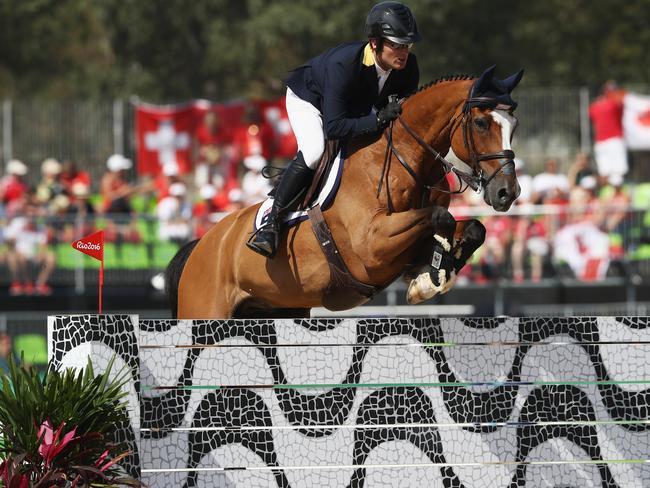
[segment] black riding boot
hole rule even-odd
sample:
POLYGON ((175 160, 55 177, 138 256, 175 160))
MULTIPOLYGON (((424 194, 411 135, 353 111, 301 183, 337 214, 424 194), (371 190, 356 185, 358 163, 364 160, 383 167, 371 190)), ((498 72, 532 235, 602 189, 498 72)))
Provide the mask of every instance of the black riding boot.
POLYGON ((313 178, 314 170, 307 167, 301 152, 298 152, 297 156, 286 168, 276 189, 272 209, 268 216, 268 223, 252 236, 246 245, 251 249, 268 258, 273 258, 278 248, 280 237, 280 216, 296 202, 297 198, 301 195, 313 178))

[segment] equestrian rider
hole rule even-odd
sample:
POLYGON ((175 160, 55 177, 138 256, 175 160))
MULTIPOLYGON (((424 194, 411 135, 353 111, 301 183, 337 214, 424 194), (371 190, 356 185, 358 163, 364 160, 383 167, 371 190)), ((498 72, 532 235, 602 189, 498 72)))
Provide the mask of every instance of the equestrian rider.
POLYGON ((289 120, 296 138, 298 147, 297 155, 286 168, 276 189, 272 208, 268 216, 268 222, 247 243, 248 247, 269 258, 273 258, 279 245, 281 215, 293 204, 311 182, 316 167, 324 151, 325 143, 323 135, 328 139, 341 139, 381 131, 402 112, 398 101, 389 100, 388 96, 396 94, 400 99, 415 91, 419 82, 419 71, 415 55, 410 52, 411 45, 421 39, 414 17, 407 6, 399 2, 387 1, 373 6, 366 19, 365 30, 368 40, 342 44, 314 58, 293 71, 287 80, 286 106, 289 120))

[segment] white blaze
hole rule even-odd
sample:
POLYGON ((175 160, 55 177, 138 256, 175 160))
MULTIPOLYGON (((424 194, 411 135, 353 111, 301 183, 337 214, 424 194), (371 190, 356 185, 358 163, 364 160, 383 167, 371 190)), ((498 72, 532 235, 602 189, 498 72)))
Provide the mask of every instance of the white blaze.
POLYGON ((490 113, 492 117, 501 128, 502 138, 502 150, 512 150, 511 145, 511 139, 517 124, 517 119, 506 111, 504 110, 494 110, 490 113))

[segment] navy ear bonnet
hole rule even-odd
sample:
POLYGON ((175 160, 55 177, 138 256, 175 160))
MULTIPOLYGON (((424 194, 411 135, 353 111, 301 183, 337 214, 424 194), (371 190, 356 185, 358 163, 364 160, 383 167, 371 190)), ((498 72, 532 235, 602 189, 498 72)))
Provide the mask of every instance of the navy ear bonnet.
POLYGON ((495 108, 499 105, 507 106, 513 110, 517 107, 517 103, 511 98, 511 93, 518 84, 523 76, 524 70, 522 69, 518 72, 502 80, 495 78, 494 73, 497 65, 493 65, 485 71, 474 83, 470 93, 470 98, 489 98, 489 101, 481 100, 467 102, 470 107, 476 107, 495 108))

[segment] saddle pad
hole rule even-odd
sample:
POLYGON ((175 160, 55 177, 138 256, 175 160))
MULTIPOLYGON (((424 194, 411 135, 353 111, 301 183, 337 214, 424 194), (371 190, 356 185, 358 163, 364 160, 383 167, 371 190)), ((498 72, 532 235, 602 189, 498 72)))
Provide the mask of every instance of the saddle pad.
MULTIPOLYGON (((321 210, 325 210, 330 206, 339 187, 344 162, 342 152, 339 152, 335 158, 329 171, 326 181, 317 197, 310 203, 310 207, 320 203, 321 210)), ((257 230, 267 223, 268 215, 271 210, 274 198, 270 197, 262 203, 257 212, 254 221, 254 230, 257 230)), ((282 222, 286 228, 308 219, 307 210, 288 212, 282 216, 282 222)))

